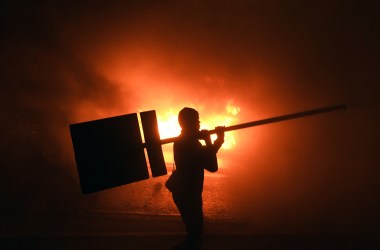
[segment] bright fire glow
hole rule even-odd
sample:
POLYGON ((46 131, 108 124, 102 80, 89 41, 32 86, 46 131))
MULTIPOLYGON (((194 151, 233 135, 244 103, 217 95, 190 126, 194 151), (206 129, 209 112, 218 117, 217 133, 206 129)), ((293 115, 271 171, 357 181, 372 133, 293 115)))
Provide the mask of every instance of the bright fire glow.
MULTIPOLYGON (((206 113, 204 114, 200 114, 201 129, 206 129, 210 130, 215 128, 217 126, 227 126, 231 125, 236 124, 237 120, 237 116, 240 111, 240 107, 236 106, 231 102, 226 105, 224 114, 211 115, 206 113)), ((178 113, 172 109, 171 109, 164 113, 160 111, 157 115, 160 137, 162 139, 179 136, 181 129, 178 123, 178 113)), ((225 142, 222 147, 224 149, 230 149, 234 147, 236 143, 235 135, 233 131, 225 133, 225 142)), ((218 137, 214 134, 210 137, 214 140, 218 137)))
POLYGON ((181 131, 181 129, 178 123, 178 118, 177 120, 178 114, 172 109, 171 109, 165 113, 161 113, 157 114, 159 132, 161 139, 169 138, 171 137, 175 137, 179 135, 181 131))

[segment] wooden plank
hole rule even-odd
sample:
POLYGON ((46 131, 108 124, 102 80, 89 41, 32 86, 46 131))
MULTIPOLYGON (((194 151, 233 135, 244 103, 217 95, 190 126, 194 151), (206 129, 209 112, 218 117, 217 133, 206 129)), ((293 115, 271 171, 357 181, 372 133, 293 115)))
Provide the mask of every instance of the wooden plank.
MULTIPOLYGON (((225 132, 257 126, 262 125, 278 122, 310 116, 330 112, 342 110, 347 110, 347 105, 345 104, 340 104, 338 105, 330 106, 316 109, 299 112, 270 118, 255 121, 234 125, 225 127, 224 130, 225 132)), ((177 137, 173 137, 171 138, 167 138, 160 141, 161 144, 166 144, 171 143, 177 140, 177 137)), ((207 131, 210 135, 216 133, 215 129, 207 131)), ((144 146, 146 146, 145 143, 144 146)))

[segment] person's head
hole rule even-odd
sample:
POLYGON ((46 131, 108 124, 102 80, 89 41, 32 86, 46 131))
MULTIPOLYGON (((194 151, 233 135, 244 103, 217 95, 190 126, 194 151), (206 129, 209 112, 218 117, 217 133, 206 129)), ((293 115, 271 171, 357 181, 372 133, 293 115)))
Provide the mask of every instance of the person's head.
POLYGON ((186 107, 180 111, 178 116, 178 120, 183 132, 194 133, 198 132, 200 128, 199 114, 195 109, 186 107))

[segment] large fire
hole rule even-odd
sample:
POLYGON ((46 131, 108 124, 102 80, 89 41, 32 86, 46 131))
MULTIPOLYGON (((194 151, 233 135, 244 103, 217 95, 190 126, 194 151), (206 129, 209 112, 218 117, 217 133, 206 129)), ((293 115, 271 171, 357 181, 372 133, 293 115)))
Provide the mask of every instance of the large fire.
MULTIPOLYGON (((231 125, 236 124, 237 120, 237 116, 240 112, 240 108, 231 102, 226 105, 224 114, 200 114, 201 129, 206 129, 210 130, 215 128, 217 126, 227 126, 231 125)), ((178 112, 171 109, 164 113, 162 112, 157 114, 158 123, 159 127, 159 131, 161 139, 179 136, 181 129, 178 123, 178 112)), ((234 147, 236 143, 234 132, 233 131, 225 134, 225 142, 222 147, 224 149, 230 149, 234 147)), ((216 135, 214 133, 211 137, 213 141, 216 139, 216 135)))

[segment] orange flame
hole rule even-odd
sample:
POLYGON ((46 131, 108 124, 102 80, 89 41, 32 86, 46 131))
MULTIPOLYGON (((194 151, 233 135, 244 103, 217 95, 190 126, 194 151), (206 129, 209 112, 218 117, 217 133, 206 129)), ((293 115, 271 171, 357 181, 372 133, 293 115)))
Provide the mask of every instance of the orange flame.
MULTIPOLYGON (((237 116, 241 110, 238 106, 234 105, 232 101, 229 101, 226 106, 224 114, 212 115, 204 114, 206 115, 201 115, 201 129, 213 129, 217 126, 228 126, 237 123, 237 116)), ((157 114, 158 123, 159 127, 159 131, 161 139, 179 136, 181 129, 178 123, 177 116, 178 118, 178 113, 171 109, 164 113, 161 112, 157 114)), ((235 135, 234 132, 229 132, 225 134, 225 142, 222 147, 224 149, 230 149, 234 147, 236 143, 235 135)), ((214 133, 211 137, 213 141, 216 139, 216 135, 214 133)))

